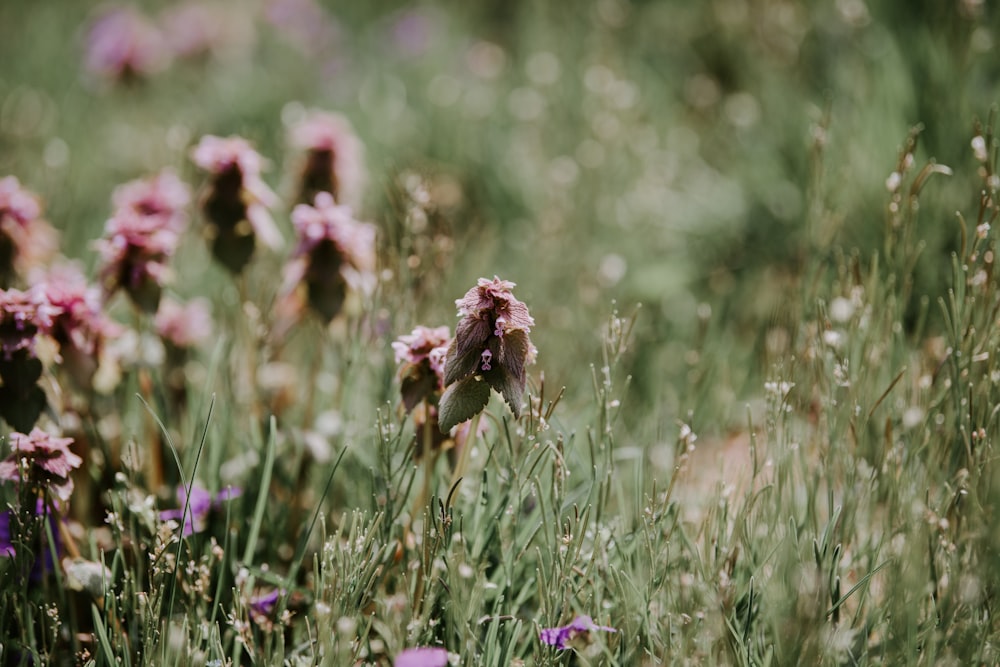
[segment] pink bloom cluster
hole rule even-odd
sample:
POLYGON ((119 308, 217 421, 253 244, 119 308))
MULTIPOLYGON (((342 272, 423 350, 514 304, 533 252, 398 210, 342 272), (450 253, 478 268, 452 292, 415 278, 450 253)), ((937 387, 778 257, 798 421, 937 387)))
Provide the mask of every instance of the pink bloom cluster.
POLYGON ((230 55, 234 57, 243 53, 252 45, 255 37, 254 32, 253 17, 238 5, 202 0, 189 0, 168 6, 159 17, 164 37, 174 57, 179 58, 198 58, 209 55, 230 55))
MULTIPOLYGON (((449 328, 445 326, 434 328, 417 326, 411 334, 403 335, 391 344, 395 354, 396 361, 400 364, 401 396, 404 409, 409 413, 422 402, 428 401, 432 404, 433 412, 432 417, 436 420, 436 406, 440 393, 443 389, 444 365, 447 349, 451 339, 449 328)), ((422 413, 416 416, 420 424, 425 420, 422 413)))
POLYGON ((210 181, 201 205, 213 236, 213 255, 234 273, 239 273, 249 260, 257 240, 269 247, 276 248, 282 246, 282 238, 269 212, 278 202, 276 196, 260 177, 265 164, 264 158, 256 152, 247 140, 236 136, 225 138, 209 135, 202 138, 191 152, 191 158, 196 165, 210 174, 210 181))
POLYGON ((212 332, 212 320, 209 301, 203 298, 195 298, 185 305, 169 298, 164 298, 161 302, 155 317, 154 324, 157 331, 161 338, 178 348, 191 348, 208 339, 212 332))
POLYGON ((205 2, 201 0, 190 0, 167 7, 155 21, 132 6, 121 4, 107 7, 94 18, 88 29, 85 46, 85 66, 93 73, 113 80, 128 81, 145 78, 167 69, 175 58, 194 58, 218 52, 237 54, 244 52, 254 39, 253 21, 246 11, 220 3, 205 2))
POLYGON ((409 334, 402 335, 390 345, 394 351, 396 362, 414 365, 419 365, 426 361, 429 368, 438 378, 439 385, 443 384, 444 363, 448 345, 451 339, 450 329, 446 326, 432 328, 419 325, 409 334))
POLYGON ((495 277, 491 279, 479 278, 477 285, 455 302, 462 319, 457 326, 455 337, 448 349, 444 382, 447 388, 439 403, 442 429, 447 429, 476 415, 488 403, 490 387, 501 394, 515 416, 520 416, 521 399, 526 383, 525 366, 533 362, 537 353, 528 336, 534 321, 525 305, 513 296, 514 283, 495 277))
POLYGON ((116 211, 106 224, 104 237, 94 244, 101 257, 101 279, 108 296, 119 288, 125 289, 134 302, 148 312, 156 312, 162 288, 171 278, 168 263, 177 249, 186 219, 184 209, 190 199, 186 188, 171 172, 166 171, 150 179, 131 182, 119 187, 113 196, 116 211))
POLYGON ((41 204, 34 194, 23 188, 15 176, 0 178, 0 277, 16 268, 21 271, 48 260, 54 253, 57 245, 56 232, 41 217, 41 204))
POLYGON ((95 356, 105 340, 121 334, 122 327, 109 318, 102 308, 100 288, 87 284, 85 276, 78 265, 64 262, 32 276, 50 305, 58 310, 48 331, 64 353, 69 348, 83 356, 95 356))
POLYGON ((16 353, 24 351, 29 356, 34 356, 34 347, 37 335, 49 333, 53 326, 54 318, 62 313, 60 308, 50 303, 42 289, 35 287, 24 292, 16 289, 0 290, 0 353, 3 360, 10 361, 16 353))
POLYGON ((183 232, 187 224, 187 208, 191 201, 190 188, 176 174, 172 169, 167 168, 152 177, 132 181, 117 187, 112 196, 113 209, 120 214, 132 214, 158 221, 163 228, 171 230, 178 234, 183 232))
POLYGON ((330 14, 315 0, 265 0, 265 19, 286 37, 293 46, 308 54, 318 54, 339 40, 339 26, 330 14))
POLYGON ((59 500, 69 501, 73 488, 71 472, 82 464, 82 459, 68 448, 74 439, 54 437, 36 427, 27 435, 15 432, 8 437, 12 452, 6 459, 0 462, 0 480, 18 483, 28 483, 35 487, 49 489, 59 500))
POLYGON ((363 145, 355 134, 348 120, 339 114, 315 111, 290 129, 290 142, 295 148, 306 152, 305 164, 301 177, 299 200, 306 203, 313 202, 318 192, 329 192, 338 203, 356 206, 359 201, 365 178, 363 151, 363 145))
POLYGON ((375 229, 373 225, 355 220, 350 207, 336 204, 332 195, 321 191, 316 197, 314 206, 303 204, 296 206, 291 216, 299 241, 285 272, 286 290, 305 282, 310 306, 329 322, 339 312, 346 296, 347 287, 363 291, 369 288, 374 278, 375 260, 375 229))
POLYGON ((97 74, 113 78, 127 80, 144 77, 163 70, 169 65, 171 56, 168 46, 159 30, 153 22, 133 7, 123 5, 108 8, 97 17, 90 26, 87 36, 85 61, 88 69, 97 74))

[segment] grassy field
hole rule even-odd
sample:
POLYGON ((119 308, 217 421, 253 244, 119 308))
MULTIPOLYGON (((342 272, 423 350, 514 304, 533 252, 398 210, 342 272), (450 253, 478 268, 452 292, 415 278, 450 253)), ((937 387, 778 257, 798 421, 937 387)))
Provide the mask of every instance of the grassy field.
POLYGON ((0 665, 711 665, 998 664, 1000 628, 992 613, 1000 590, 1000 480, 991 443, 1000 430, 1000 278, 996 277, 998 15, 988 3, 753 0, 326 2, 315 0, 148 2, 128 4, 0 2, 0 665))

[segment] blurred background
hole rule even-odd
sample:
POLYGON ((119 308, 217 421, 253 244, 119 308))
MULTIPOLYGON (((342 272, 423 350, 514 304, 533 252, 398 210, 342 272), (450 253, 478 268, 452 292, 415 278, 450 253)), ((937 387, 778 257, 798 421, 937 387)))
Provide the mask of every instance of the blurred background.
MULTIPOLYGON (((915 292, 935 296, 957 236, 952 203, 976 189, 975 159, 969 147, 977 119, 988 118, 1000 78, 996 8, 977 0, 932 1, 654 0, 425 2, 288 0, 156 2, 111 5, 66 0, 0 3, 0 176, 15 175, 46 202, 46 217, 62 232, 64 252, 93 268, 97 258, 90 243, 101 235, 115 186, 172 165, 190 184, 200 182, 188 153, 203 134, 243 135, 271 162, 264 179, 291 203, 287 128, 314 107, 346 115, 365 146, 368 184, 357 215, 378 225, 387 284, 407 273, 421 298, 380 304, 392 316, 385 342, 417 325, 455 324, 454 301, 482 275, 513 280, 536 320, 534 339, 547 383, 567 387, 568 402, 592 396, 591 363, 601 367, 601 326, 615 310, 627 317, 641 304, 626 370, 632 377, 626 415, 656 414, 655 420, 635 420, 636 431, 675 430, 675 417, 728 414, 719 431, 741 421, 747 394, 758 393, 771 365, 791 348, 799 302, 815 268, 853 251, 866 258, 881 249, 885 231, 886 183, 911 128, 922 123, 916 162, 934 158, 956 172, 933 183, 935 195, 921 200, 919 237, 926 240, 915 292), (430 198, 427 243, 402 210, 413 197, 430 198)), ((229 278, 196 245, 177 258, 177 291, 185 296, 227 288, 229 278)), ((287 207, 274 213, 286 239, 292 239, 287 207)))

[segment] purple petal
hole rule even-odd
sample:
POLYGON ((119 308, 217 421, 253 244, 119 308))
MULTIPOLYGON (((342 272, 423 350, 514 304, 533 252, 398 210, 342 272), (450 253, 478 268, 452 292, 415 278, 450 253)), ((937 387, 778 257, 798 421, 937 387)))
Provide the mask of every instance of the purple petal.
POLYGON ((403 650, 394 660, 394 667, 445 667, 448 663, 448 654, 446 650, 442 648, 428 647, 420 647, 403 650))
POLYGON ((568 648, 568 643, 581 634, 597 630, 612 632, 618 632, 614 628, 596 625, 589 616, 577 616, 570 624, 558 627, 542 629, 539 636, 541 641, 560 650, 568 648))

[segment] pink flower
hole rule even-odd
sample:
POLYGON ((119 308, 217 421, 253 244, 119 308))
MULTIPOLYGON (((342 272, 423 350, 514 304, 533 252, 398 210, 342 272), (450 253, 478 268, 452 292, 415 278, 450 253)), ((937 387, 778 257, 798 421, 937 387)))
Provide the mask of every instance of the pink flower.
POLYGON ((316 55, 322 53, 324 49, 339 42, 340 36, 339 26, 330 14, 315 0, 267 0, 265 4, 265 16, 268 22, 287 38, 290 43, 307 55, 316 55))
POLYGON ((444 360, 451 337, 449 328, 445 326, 434 328, 417 326, 411 334, 403 335, 391 344, 395 354, 396 362, 400 363, 401 391, 403 406, 408 413, 422 401, 430 399, 432 403, 437 404, 437 396, 443 388, 444 360))
POLYGON ((155 312, 162 288, 172 277, 168 264, 179 243, 179 233, 173 228, 171 219, 156 215, 144 215, 134 209, 126 208, 118 211, 106 224, 104 237, 95 243, 95 249, 99 252, 101 259, 100 275, 106 294, 110 295, 119 288, 124 289, 139 307, 149 312, 155 312))
POLYGON ((56 438, 36 427, 27 435, 15 432, 8 437, 12 451, 10 455, 0 463, 0 480, 10 481, 16 483, 26 482, 36 487, 47 488, 63 501, 68 501, 73 489, 73 484, 70 473, 82 464, 82 459, 69 450, 69 445, 73 442, 73 438, 56 438))
POLYGON ((589 616, 577 616, 569 625, 543 629, 540 633, 540 641, 561 650, 570 647, 575 639, 582 637, 589 640, 589 632, 596 631, 618 632, 612 627, 596 625, 589 616))
POLYGON ((203 298, 197 298, 184 305, 170 298, 164 298, 160 303, 154 322, 158 334, 166 341, 179 348, 188 348, 193 347, 209 338, 212 332, 212 320, 209 302, 203 298))
POLYGON ((255 38, 253 20, 250 13, 237 6, 230 6, 222 3, 199 0, 189 0, 167 7, 160 15, 160 21, 165 39, 174 57, 191 59, 212 55, 244 55, 251 46, 255 38))
POLYGON ((393 663, 394 667, 446 667, 448 664, 448 653, 444 648, 430 647, 418 647, 404 650, 397 655, 393 663))
POLYGON ((42 208, 37 196, 22 187, 16 177, 8 176, 0 180, 0 281, 13 270, 24 273, 34 266, 42 264, 50 259, 55 253, 58 243, 57 232, 40 217, 42 208))
POLYGON ((0 288, 0 415, 12 428, 23 432, 32 428, 47 404, 45 392, 37 384, 42 374, 42 364, 35 354, 35 345, 38 334, 49 334, 53 326, 53 319, 62 311, 48 302, 40 285, 24 292, 13 289, 4 291, 0 288))
POLYGON ((282 238, 267 209, 277 206, 277 197, 259 177, 265 161, 246 140, 240 137, 222 138, 210 135, 204 137, 192 151, 191 156, 196 165, 212 175, 201 205, 214 236, 212 250, 215 257, 234 273, 239 273, 249 260, 257 240, 272 248, 281 247, 282 238))
POLYGON ((315 206, 300 204, 292 211, 292 218, 299 240, 285 273, 286 291, 301 283, 306 284, 310 306, 328 321, 338 314, 346 297, 347 287, 366 292, 374 280, 375 256, 375 229, 373 225, 355 220, 350 207, 336 204, 330 193, 320 192, 316 197, 315 206))
POLYGON ((451 338, 450 331, 447 326, 433 328, 418 326, 409 334, 401 335, 398 340, 393 342, 391 346, 395 353, 395 359, 397 363, 403 363, 418 364, 426 360, 433 366, 439 364, 438 372, 443 373, 443 360, 440 353, 435 355, 435 351, 445 349, 451 338))
POLYGON ((0 218, 13 222, 25 227, 41 215, 41 206, 36 195, 22 188, 16 176, 8 176, 0 180, 0 218))
POLYGON ((319 192, 330 192, 338 203, 358 205, 365 178, 363 151, 363 146, 355 134, 348 120, 339 114, 315 111, 290 129, 290 143, 296 148, 306 152, 305 163, 301 177, 299 202, 312 203, 319 192))
POLYGON ((133 213, 142 217, 153 218, 160 221, 162 227, 170 230, 179 235, 184 231, 187 221, 186 208, 191 200, 190 188, 180 179, 172 169, 167 168, 152 177, 130 181, 116 188, 112 196, 113 208, 119 213, 133 213))
POLYGON ((448 349, 444 381, 446 389, 439 403, 441 427, 443 431, 472 417, 484 408, 489 399, 490 387, 501 394, 515 416, 520 416, 521 399, 526 383, 525 366, 534 361, 536 351, 528 336, 534 321, 525 305, 512 295, 513 283, 496 277, 492 280, 484 278, 455 303, 462 318, 457 327, 455 337, 448 349))
POLYGON ((130 6, 115 6, 104 10, 91 24, 87 36, 85 61, 88 69, 100 75, 121 80, 144 77, 163 70, 169 65, 170 54, 159 30, 146 17, 130 6))
POLYGON ((0 350, 3 360, 10 361, 17 352, 24 352, 33 357, 35 340, 38 334, 48 334, 52 328, 54 318, 61 313, 61 309, 51 304, 40 287, 34 287, 25 292, 14 289, 4 290, 0 289, 0 350))
POLYGON ((54 316, 49 332, 53 339, 59 344, 61 354, 65 356, 69 353, 81 362, 86 358, 96 369, 96 360, 106 339, 119 336, 123 328, 108 317, 102 308, 100 288, 89 285, 79 265, 75 263, 61 263, 45 271, 33 273, 31 279, 45 295, 48 302, 60 312, 54 316))

